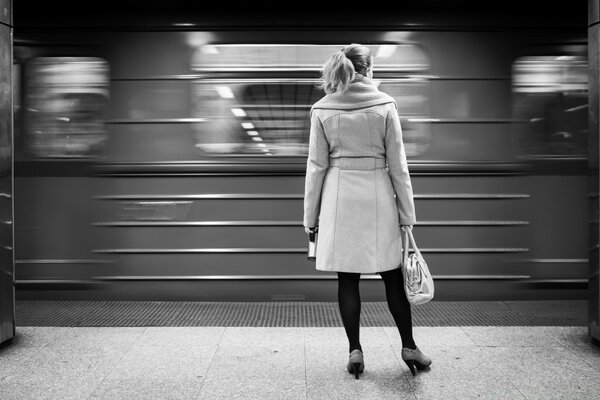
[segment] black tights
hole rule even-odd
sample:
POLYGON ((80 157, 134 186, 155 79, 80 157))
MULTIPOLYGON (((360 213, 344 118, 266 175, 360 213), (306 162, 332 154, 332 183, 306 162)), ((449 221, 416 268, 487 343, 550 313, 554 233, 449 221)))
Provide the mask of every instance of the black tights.
MULTIPOLYGON (((356 349, 362 350, 359 337, 361 302, 359 289, 360 273, 352 273, 338 272, 338 301, 341 316, 349 342, 349 351, 356 349)), ((386 296, 389 309, 398 328, 401 338, 403 347, 416 348, 412 332, 412 318, 410 304, 406 298, 403 285, 403 278, 401 268, 380 273, 385 284, 386 296)))

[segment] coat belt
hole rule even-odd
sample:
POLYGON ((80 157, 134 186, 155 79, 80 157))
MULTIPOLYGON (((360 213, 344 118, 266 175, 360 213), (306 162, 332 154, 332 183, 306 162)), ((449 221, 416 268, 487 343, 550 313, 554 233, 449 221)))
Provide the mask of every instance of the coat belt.
POLYGON ((329 163, 329 167, 335 167, 339 168, 343 170, 372 170, 384 168, 386 167, 386 158, 364 157, 359 157, 355 158, 349 157, 342 157, 340 158, 330 158, 329 163))

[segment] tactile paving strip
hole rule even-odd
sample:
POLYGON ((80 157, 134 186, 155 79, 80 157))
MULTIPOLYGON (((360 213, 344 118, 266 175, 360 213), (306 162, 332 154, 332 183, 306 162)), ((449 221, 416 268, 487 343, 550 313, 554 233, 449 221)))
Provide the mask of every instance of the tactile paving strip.
MULTIPOLYGON (((342 325, 336 302, 177 302, 151 301, 124 301, 16 300, 16 322, 18 326, 63 326, 67 327, 84 326, 123 327, 146 326, 219 326, 252 327, 338 327, 342 325)), ((570 300, 566 301, 529 301, 433 302, 413 307, 413 326, 587 326, 587 300, 570 300)), ((361 327, 396 326, 385 302, 363 302, 361 312, 361 327)))

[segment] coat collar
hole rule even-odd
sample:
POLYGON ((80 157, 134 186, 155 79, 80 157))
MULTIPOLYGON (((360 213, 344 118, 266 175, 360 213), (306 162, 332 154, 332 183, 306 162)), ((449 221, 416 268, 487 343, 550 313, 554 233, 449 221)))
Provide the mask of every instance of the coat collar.
POLYGON ((328 94, 318 101, 312 106, 311 111, 315 109, 330 109, 351 110, 369 107, 382 104, 391 103, 395 104, 395 100, 387 94, 379 91, 374 82, 361 74, 356 74, 355 79, 351 82, 346 91, 339 93, 328 94))

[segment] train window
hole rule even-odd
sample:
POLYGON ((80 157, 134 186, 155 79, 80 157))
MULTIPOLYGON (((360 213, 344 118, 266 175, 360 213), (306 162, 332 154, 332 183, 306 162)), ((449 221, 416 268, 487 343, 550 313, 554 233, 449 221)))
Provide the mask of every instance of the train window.
POLYGON ((587 57, 580 55, 557 55, 555 56, 533 56, 520 58, 513 65, 513 117, 522 156, 536 158, 587 157, 588 113, 588 86, 587 57))
MULTIPOLYGON (((213 45, 200 45, 192 59, 192 69, 203 73, 203 77, 193 83, 193 116, 199 120, 195 125, 196 146, 200 153, 211 155, 306 156, 308 149, 309 126, 309 112, 312 105, 324 95, 323 91, 317 88, 318 74, 324 62, 332 52, 341 49, 344 45, 263 45, 235 44, 213 45)), ((426 122, 429 116, 428 99, 428 81, 418 77, 430 68, 428 59, 419 47, 407 44, 370 46, 375 56, 375 79, 381 89, 396 99, 403 124, 408 157, 421 155, 426 151, 430 139, 429 126, 426 122)))
POLYGON ((24 89, 24 98, 26 109, 24 144, 28 152, 35 157, 44 158, 79 158, 99 156, 103 150, 107 135, 105 123, 108 110, 109 90, 109 71, 108 64, 104 59, 89 57, 36 57, 25 64, 26 85, 24 89))
MULTIPOLYGON (((192 61, 192 69, 200 71, 225 71, 276 70, 289 70, 296 71, 300 70, 319 71, 327 58, 334 52, 344 47, 343 45, 317 45, 301 44, 297 45, 277 44, 209 44, 200 46, 192 61)), ((421 49, 415 45, 407 44, 384 44, 371 47, 376 60, 376 70, 408 71, 420 71, 428 68, 428 61, 421 49)))

